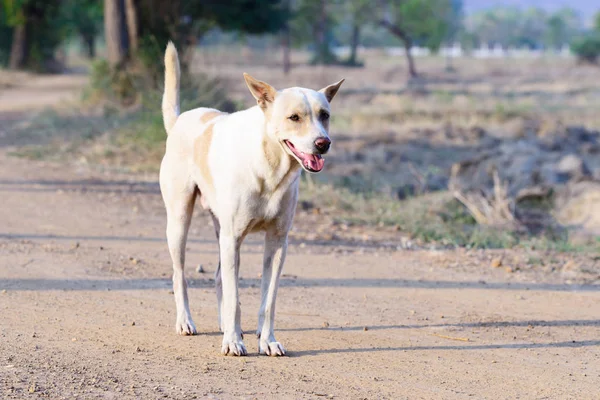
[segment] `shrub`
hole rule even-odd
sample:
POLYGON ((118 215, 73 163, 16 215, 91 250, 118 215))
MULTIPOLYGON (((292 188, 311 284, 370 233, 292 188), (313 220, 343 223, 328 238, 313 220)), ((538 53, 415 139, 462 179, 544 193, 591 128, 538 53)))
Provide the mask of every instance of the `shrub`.
POLYGON ((600 56, 600 32, 577 40, 573 42, 571 46, 571 50, 575 55, 580 62, 591 63, 595 64, 600 56))

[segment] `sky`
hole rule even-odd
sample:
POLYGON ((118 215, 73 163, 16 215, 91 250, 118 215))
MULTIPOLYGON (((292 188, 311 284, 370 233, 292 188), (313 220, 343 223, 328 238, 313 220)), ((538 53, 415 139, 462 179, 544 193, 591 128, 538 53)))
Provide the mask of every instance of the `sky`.
POLYGON ((494 0, 463 0, 465 9, 467 13, 493 7, 499 5, 504 5, 525 7, 537 7, 542 8, 548 11, 553 11, 566 6, 579 11, 584 20, 591 20, 592 16, 597 12, 600 11, 600 1, 594 0, 571 0, 567 1, 561 0, 506 0, 502 1, 494 0))

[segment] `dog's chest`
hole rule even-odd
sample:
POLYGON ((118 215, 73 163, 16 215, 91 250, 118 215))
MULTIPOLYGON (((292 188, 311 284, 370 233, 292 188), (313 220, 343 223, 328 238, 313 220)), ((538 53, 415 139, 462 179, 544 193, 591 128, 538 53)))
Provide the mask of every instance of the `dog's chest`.
POLYGON ((295 176, 290 176, 274 185, 267 181, 260 179, 256 179, 252 188, 248 193, 247 200, 243 206, 249 226, 248 231, 257 231, 266 229, 274 223, 280 226, 287 226, 293 217, 294 204, 293 203, 296 199, 297 188, 298 182, 295 176))
POLYGON ((265 182, 259 182, 257 189, 250 194, 251 200, 249 204, 251 207, 251 212, 253 219, 265 221, 269 221, 278 217, 288 206, 289 198, 289 191, 294 189, 288 185, 285 187, 282 185, 274 190, 270 190, 266 186, 265 182))

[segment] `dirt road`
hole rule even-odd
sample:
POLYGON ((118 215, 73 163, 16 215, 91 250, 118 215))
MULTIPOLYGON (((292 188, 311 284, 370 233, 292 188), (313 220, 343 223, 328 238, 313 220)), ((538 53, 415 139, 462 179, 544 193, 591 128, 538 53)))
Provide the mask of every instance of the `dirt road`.
MULTIPOLYGON (((291 245, 278 299, 276 334, 290 354, 280 359, 257 356, 257 342, 252 333, 257 322, 261 253, 260 237, 250 237, 242 251, 241 288, 243 326, 250 355, 244 358, 221 357, 212 277, 218 256, 208 216, 198 210, 192 226, 189 244, 187 276, 190 280, 190 303, 200 335, 182 338, 174 333, 175 307, 170 285, 171 266, 164 237, 165 218, 155 176, 145 178, 95 172, 83 167, 48 164, 9 157, 6 148, 0 149, 0 398, 128 399, 238 398, 437 399, 596 399, 600 397, 600 285, 570 283, 568 276, 540 269, 509 273, 503 268, 491 268, 486 253, 464 251, 394 251, 368 246, 293 241, 291 245), (196 271, 201 263, 205 273, 196 271)), ((302 226, 302 214, 295 220, 302 226)))
POLYGON ((257 356, 257 344, 253 334, 258 306, 261 249, 259 237, 251 237, 244 248, 241 273, 243 322, 250 356, 245 358, 221 357, 212 274, 218 256, 207 216, 198 211, 189 243, 188 271, 192 309, 200 335, 182 338, 174 333, 174 303, 170 289, 170 264, 164 238, 164 214, 156 182, 16 159, 0 155, 0 316, 0 390, 3 398, 43 397, 56 398, 311 398, 326 396, 337 398, 441 399, 464 398, 597 398, 600 394, 600 287, 563 284, 558 277, 542 274, 513 274, 469 262, 468 252, 412 251, 382 251, 345 246, 293 243, 290 252, 278 301, 277 335, 289 351, 289 357, 278 359, 257 356), (206 273, 195 271, 201 263, 206 273))

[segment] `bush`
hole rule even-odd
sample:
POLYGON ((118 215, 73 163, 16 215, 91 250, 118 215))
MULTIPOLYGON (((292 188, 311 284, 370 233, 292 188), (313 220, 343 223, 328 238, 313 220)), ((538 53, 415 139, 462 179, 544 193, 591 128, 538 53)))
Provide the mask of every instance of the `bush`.
POLYGON ((571 50, 576 56, 580 62, 592 63, 595 64, 600 56, 600 33, 599 33, 574 41, 571 46, 571 50))
MULTIPOLYGON (((109 128, 99 127, 97 134, 93 136, 94 143, 81 142, 75 151, 82 153, 87 159, 99 164, 139 171, 153 170, 157 168, 164 153, 164 144, 166 139, 161 112, 162 86, 162 76, 157 76, 157 70, 145 68, 142 62, 132 66, 112 69, 106 61, 98 60, 92 66, 89 85, 84 94, 85 108, 91 108, 93 114, 103 111, 104 117, 112 123, 109 128)), ((214 107, 226 112, 236 111, 240 106, 230 99, 221 80, 201 74, 192 75, 182 72, 180 98, 181 110, 185 111, 198 107, 214 107)))

